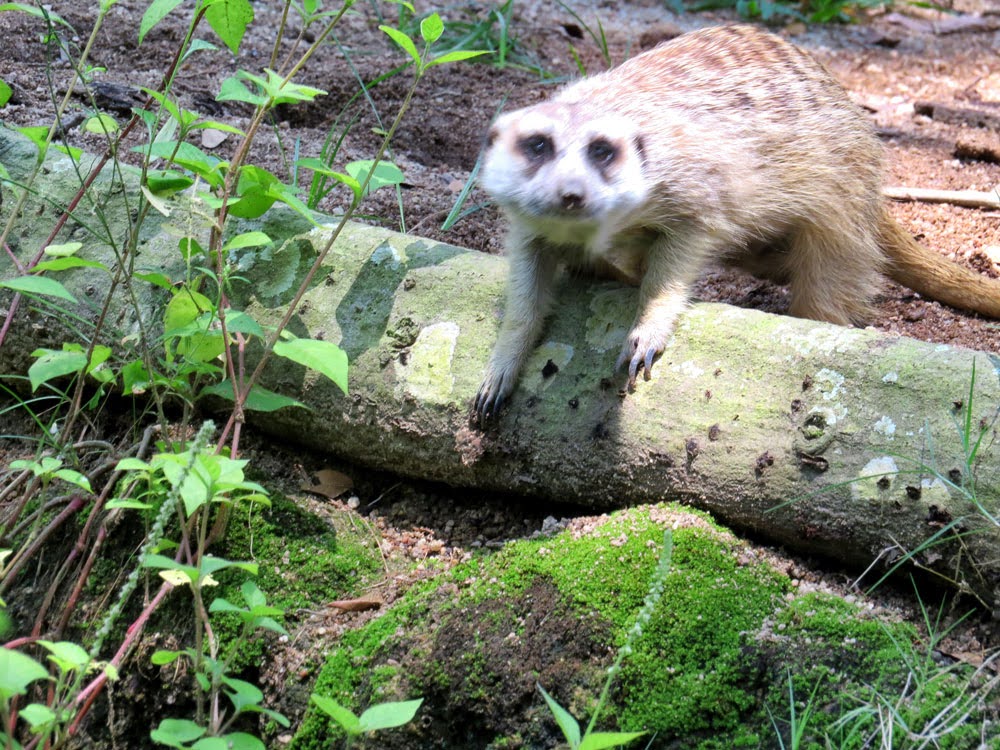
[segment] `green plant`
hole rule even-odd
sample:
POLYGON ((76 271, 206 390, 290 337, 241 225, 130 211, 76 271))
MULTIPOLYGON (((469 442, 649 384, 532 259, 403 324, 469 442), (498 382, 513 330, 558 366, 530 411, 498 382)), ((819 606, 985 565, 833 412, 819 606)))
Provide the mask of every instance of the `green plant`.
POLYGON ((811 23, 850 22, 856 19, 862 11, 872 8, 879 8, 892 5, 893 0, 805 0, 801 3, 790 0, 667 0, 667 5, 676 13, 723 9, 734 9, 742 18, 758 18, 764 21, 777 21, 784 18, 806 21, 811 23))
MULTIPOLYGON (((581 18, 579 14, 563 1, 558 0, 559 6, 574 18, 592 39, 600 51, 606 67, 611 67, 613 63, 603 25, 599 17, 596 22, 598 27, 596 31, 581 18)), ((576 64, 581 77, 587 75, 586 69, 576 49, 570 44, 570 52, 576 64)))
MULTIPOLYGON (((437 45, 445 52, 468 50, 483 51, 484 58, 503 68, 508 66, 533 73, 544 79, 551 77, 536 56, 519 44, 513 30, 514 0, 505 0, 505 2, 482 10, 470 10, 472 17, 468 20, 450 18, 446 21, 437 45)), ((430 13, 418 15, 411 11, 400 16, 398 27, 412 35, 416 35, 420 24, 430 13)))
POLYGON ((855 699, 857 705, 833 722, 827 737, 843 746, 858 738, 865 746, 891 747, 895 736, 904 737, 916 748, 970 745, 981 732, 970 720, 979 715, 983 706, 989 703, 1000 682, 997 676, 987 677, 991 664, 998 658, 995 654, 974 670, 959 661, 943 665, 937 657, 946 638, 971 612, 953 621, 949 627, 942 628, 947 601, 943 600, 936 614, 927 610, 914 582, 914 589, 923 619, 924 637, 915 642, 902 640, 886 629, 886 635, 895 645, 899 663, 905 676, 901 689, 896 693, 875 689, 855 699))
POLYGON ((366 733, 403 726, 411 721, 422 703, 422 699, 398 702, 386 702, 371 706, 359 716, 331 698, 313 694, 310 698, 311 702, 336 722, 346 732, 345 748, 349 748, 354 738, 366 733))
POLYGON ((788 695, 788 718, 786 722, 788 726, 789 745, 785 744, 784 734, 779 726, 779 721, 768 706, 765 706, 773 728, 780 750, 800 750, 804 748, 810 721, 816 709, 816 696, 822 682, 817 681, 801 714, 797 713, 793 678, 790 671, 787 675, 788 695))
POLYGON ((603 688, 585 731, 581 735, 580 726, 576 719, 557 702, 541 685, 537 686, 569 745, 572 750, 598 750, 625 745, 642 736, 646 732, 594 732, 597 720, 607 701, 612 684, 619 673, 624 659, 632 653, 634 644, 641 636, 644 628, 649 622, 663 592, 664 582, 669 572, 673 547, 672 533, 668 528, 664 533, 664 537, 658 564, 652 576, 649 588, 642 607, 627 634, 625 643, 619 648, 615 661, 609 669, 603 688))
MULTIPOLYGON (((303 407, 301 403, 262 388, 258 379, 269 357, 284 358, 319 373, 347 392, 347 354, 333 342, 291 334, 287 326, 345 224, 372 190, 400 183, 402 173, 384 158, 423 74, 433 66, 473 58, 477 51, 435 52, 444 24, 435 13, 422 20, 419 41, 388 25, 384 33, 405 51, 415 79, 373 158, 336 166, 303 158, 297 166, 348 192, 350 206, 292 292, 278 324, 265 326, 231 302, 247 265, 278 249, 263 229, 238 227, 236 222, 259 219, 274 205, 282 205, 313 226, 320 226, 294 184, 287 184, 251 160, 251 146, 277 107, 311 102, 325 92, 295 81, 308 61, 354 4, 351 0, 325 10, 319 0, 286 1, 268 67, 237 71, 221 85, 217 100, 238 103, 252 112, 245 130, 183 108, 173 90, 180 65, 212 46, 194 36, 205 23, 234 54, 255 14, 250 0, 152 0, 138 25, 139 43, 169 15, 185 5, 191 15, 159 86, 144 89, 145 101, 124 124, 99 111, 90 94, 84 129, 105 139, 107 150, 94 161, 60 141, 72 97, 93 79, 90 52, 115 0, 101 0, 90 35, 78 35, 67 22, 42 4, 2 3, 0 12, 26 12, 44 24, 44 43, 71 63, 72 78, 49 126, 20 129, 36 146, 35 169, 16 178, 0 167, 6 221, 0 229, 0 247, 12 259, 17 275, 0 282, 14 296, 0 330, 0 347, 8 339, 25 303, 38 315, 58 321, 61 341, 37 347, 26 373, 6 373, 4 388, 37 426, 28 457, 11 463, 4 471, 0 591, 17 590, 34 566, 47 572, 29 632, 3 649, 11 680, 0 687, 6 744, 58 747, 73 733, 133 650, 156 611, 173 591, 186 591, 192 605, 193 643, 152 657, 158 667, 183 661, 193 675, 194 717, 164 719, 150 736, 171 747, 263 747, 260 740, 242 729, 248 714, 260 714, 281 725, 285 718, 264 706, 261 690, 240 677, 232 655, 258 630, 281 632, 280 615, 251 579, 257 564, 210 555, 210 546, 224 534, 230 510, 237 503, 267 504, 265 489, 246 479, 239 441, 246 411, 303 407), (142 547, 109 584, 119 592, 112 604, 83 612, 79 606, 121 523, 144 527, 142 547), (131 398, 139 421, 119 444, 84 436, 111 396, 131 398), (6 243, 31 202, 58 212, 47 240, 21 258, 6 243), (143 269, 140 251, 148 224, 167 221, 178 242, 175 265, 143 269), (41 194, 36 184, 53 149, 66 155, 79 183, 74 195, 41 194), (232 408, 220 434, 207 422, 190 441, 200 402, 208 396, 229 400, 232 408), (191 143, 191 136, 211 127, 237 137, 228 160, 210 154, 191 143), (244 601, 208 596, 217 577, 237 578, 244 601), (299 33, 285 59, 279 59, 292 12, 300 15, 299 33), (138 171, 125 166, 118 156, 137 139, 138 171), (50 687, 45 698, 18 705, 44 678, 50 687), (72 290, 83 275, 99 293, 86 298, 72 290), (139 605, 132 594, 144 582, 148 597, 139 605), (234 620, 241 624, 234 636, 218 637, 234 620), (74 242, 55 242, 65 229, 74 230, 74 242), (118 638, 109 659, 100 662, 109 641, 118 638), (84 646, 60 639, 75 630, 84 646), (49 673, 35 658, 48 652, 49 673), (33 392, 27 399, 17 388, 23 384, 33 392), (80 36, 87 38, 82 50, 73 45, 80 36), (95 260, 94 248, 110 248, 95 260)), ((0 85, 0 107, 8 89, 0 85)))
MULTIPOLYGON (((967 397, 954 405, 957 412, 953 417, 957 437, 961 448, 962 464, 958 472, 943 472, 935 456, 933 436, 927 431, 927 457, 919 459, 898 455, 893 457, 915 468, 887 474, 911 474, 920 478, 930 477, 967 504, 987 527, 1000 527, 1000 521, 978 495, 976 484, 980 448, 992 433, 1000 418, 1000 405, 995 406, 984 416, 977 416, 975 397, 975 386, 977 378, 977 367, 975 358, 972 364, 967 397)), ((916 560, 917 556, 939 545, 951 543, 963 544, 963 535, 971 532, 966 529, 969 518, 958 516, 941 525, 930 537, 911 550, 904 550, 881 578, 872 585, 872 589, 880 585, 903 566, 916 560)), ((952 580, 953 585, 960 589, 967 588, 952 580)))

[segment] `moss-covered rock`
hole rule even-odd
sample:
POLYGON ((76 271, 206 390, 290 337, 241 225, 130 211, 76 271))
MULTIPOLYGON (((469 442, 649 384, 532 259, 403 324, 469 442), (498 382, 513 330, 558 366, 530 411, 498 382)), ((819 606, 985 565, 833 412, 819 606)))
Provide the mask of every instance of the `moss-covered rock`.
MULTIPOLYGON (((417 719, 405 728, 375 734, 359 745, 370 748, 552 748, 563 739, 535 685, 542 685, 583 723, 595 709, 608 669, 643 603, 660 551, 665 528, 672 528, 674 554, 659 605, 628 656, 596 727, 651 732, 653 748, 779 747, 778 732, 787 747, 794 727, 806 727, 805 738, 845 737, 843 748, 876 726, 874 713, 837 728, 833 723, 854 708, 878 704, 878 695, 898 697, 916 684, 908 658, 916 631, 909 625, 874 616, 869 609, 827 594, 797 594, 787 577, 707 518, 668 505, 627 510, 569 529, 550 539, 514 542, 496 554, 479 557, 434 580, 414 588, 385 615, 346 637, 328 657, 314 690, 358 711, 379 702, 424 697, 417 719)), ((292 741, 293 750, 328 748, 339 730, 322 714, 311 712, 292 741)), ((945 679, 925 696, 939 711, 965 682, 945 679)))

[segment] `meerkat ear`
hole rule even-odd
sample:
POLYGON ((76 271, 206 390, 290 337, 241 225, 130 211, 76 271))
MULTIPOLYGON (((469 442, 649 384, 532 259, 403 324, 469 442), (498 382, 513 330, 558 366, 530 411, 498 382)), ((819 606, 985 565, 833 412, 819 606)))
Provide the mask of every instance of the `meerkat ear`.
POLYGON ((492 147, 499 136, 499 130, 495 125, 491 127, 487 133, 485 141, 485 147, 487 148, 492 147))

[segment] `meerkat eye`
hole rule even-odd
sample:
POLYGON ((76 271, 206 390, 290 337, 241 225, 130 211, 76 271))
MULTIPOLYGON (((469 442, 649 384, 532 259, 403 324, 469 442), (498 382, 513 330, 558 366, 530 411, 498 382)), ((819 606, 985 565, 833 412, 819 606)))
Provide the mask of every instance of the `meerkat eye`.
POLYGON ((588 145, 587 150, 588 158, 597 166, 605 166, 611 163, 617 157, 617 149, 613 144, 604 139, 598 139, 593 141, 588 145))
POLYGON ((554 146, 552 141, 548 136, 540 134, 534 134, 526 137, 520 140, 518 145, 523 154, 531 161, 538 162, 544 161, 552 157, 554 153, 554 146))

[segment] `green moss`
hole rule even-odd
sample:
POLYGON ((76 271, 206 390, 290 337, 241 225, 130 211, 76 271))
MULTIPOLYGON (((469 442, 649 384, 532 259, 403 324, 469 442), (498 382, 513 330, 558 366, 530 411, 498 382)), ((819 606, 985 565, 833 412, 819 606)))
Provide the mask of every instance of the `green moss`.
POLYGON ((621 725, 624 729, 657 731, 659 737, 684 737, 704 732, 734 731, 741 726, 744 713, 755 704, 755 697, 747 692, 741 671, 741 633, 756 629, 779 606, 789 582, 765 565, 743 565, 739 559, 739 546, 725 544, 716 536, 699 529, 679 529, 675 534, 675 553, 661 603, 623 668, 621 725))
MULTIPOLYGON (((233 509, 221 555, 232 560, 256 562, 259 566, 256 582, 270 605, 291 612, 314 608, 329 600, 359 595, 374 577, 381 573, 380 557, 373 541, 356 535, 349 530, 340 530, 299 508, 291 499, 275 494, 271 507, 241 505, 233 509)), ((240 606, 245 606, 238 586, 248 577, 246 573, 235 571, 223 577, 218 591, 212 593, 240 606)), ((258 663, 267 640, 253 637, 250 642, 241 644, 235 666, 258 663)), ((240 629, 235 616, 215 616, 214 621, 216 632, 222 643, 232 643, 240 629)))
POLYGON ((515 596, 540 577, 551 579, 558 589, 586 614, 598 613, 620 627, 630 623, 642 604, 649 578, 658 560, 663 537, 663 527, 656 519, 640 514, 616 514, 582 538, 565 533, 550 539, 512 543, 491 557, 481 559, 455 571, 455 577, 472 582, 467 595, 474 601, 484 597, 496 597, 499 593, 515 596))
MULTIPOLYGON (((404 601, 388 610, 386 614, 358 630, 345 633, 337 649, 331 652, 317 679, 313 692, 320 695, 333 698, 340 703, 357 711, 367 707, 368 703, 359 704, 358 687, 368 680, 369 676, 384 675, 385 665, 372 664, 372 655, 378 652, 384 644, 413 622, 415 616, 422 608, 413 603, 404 601)), ((291 745, 292 750, 328 750, 331 746, 331 739, 343 736, 336 724, 320 712, 310 709, 297 732, 291 745)), ((383 698, 375 698, 373 702, 379 702, 383 698)))
MULTIPOLYGON (((944 707, 966 681, 914 678, 920 660, 903 655, 916 636, 909 625, 879 620, 860 606, 820 593, 794 596, 787 578, 749 554, 745 545, 701 516, 663 506, 622 511, 581 534, 564 532, 551 539, 511 543, 498 553, 477 557, 448 574, 414 588, 385 615, 343 638, 322 669, 315 690, 358 710, 386 700, 425 698, 418 722, 359 743, 359 747, 389 750, 417 747, 463 748, 554 747, 561 738, 535 686, 540 683, 583 723, 593 712, 606 670, 642 605, 659 555, 664 526, 674 526, 674 556, 659 605, 627 660, 598 723, 598 729, 647 730, 655 737, 651 747, 721 750, 778 746, 777 730, 789 747, 790 699, 799 718, 814 708, 803 747, 821 747, 825 733, 842 742, 837 747, 856 747, 847 729, 835 730, 834 721, 851 709, 877 703, 880 695, 897 696, 907 683, 928 696, 905 715, 924 719, 944 707)), ((327 748, 335 731, 324 717, 308 714, 290 750, 327 748)))

